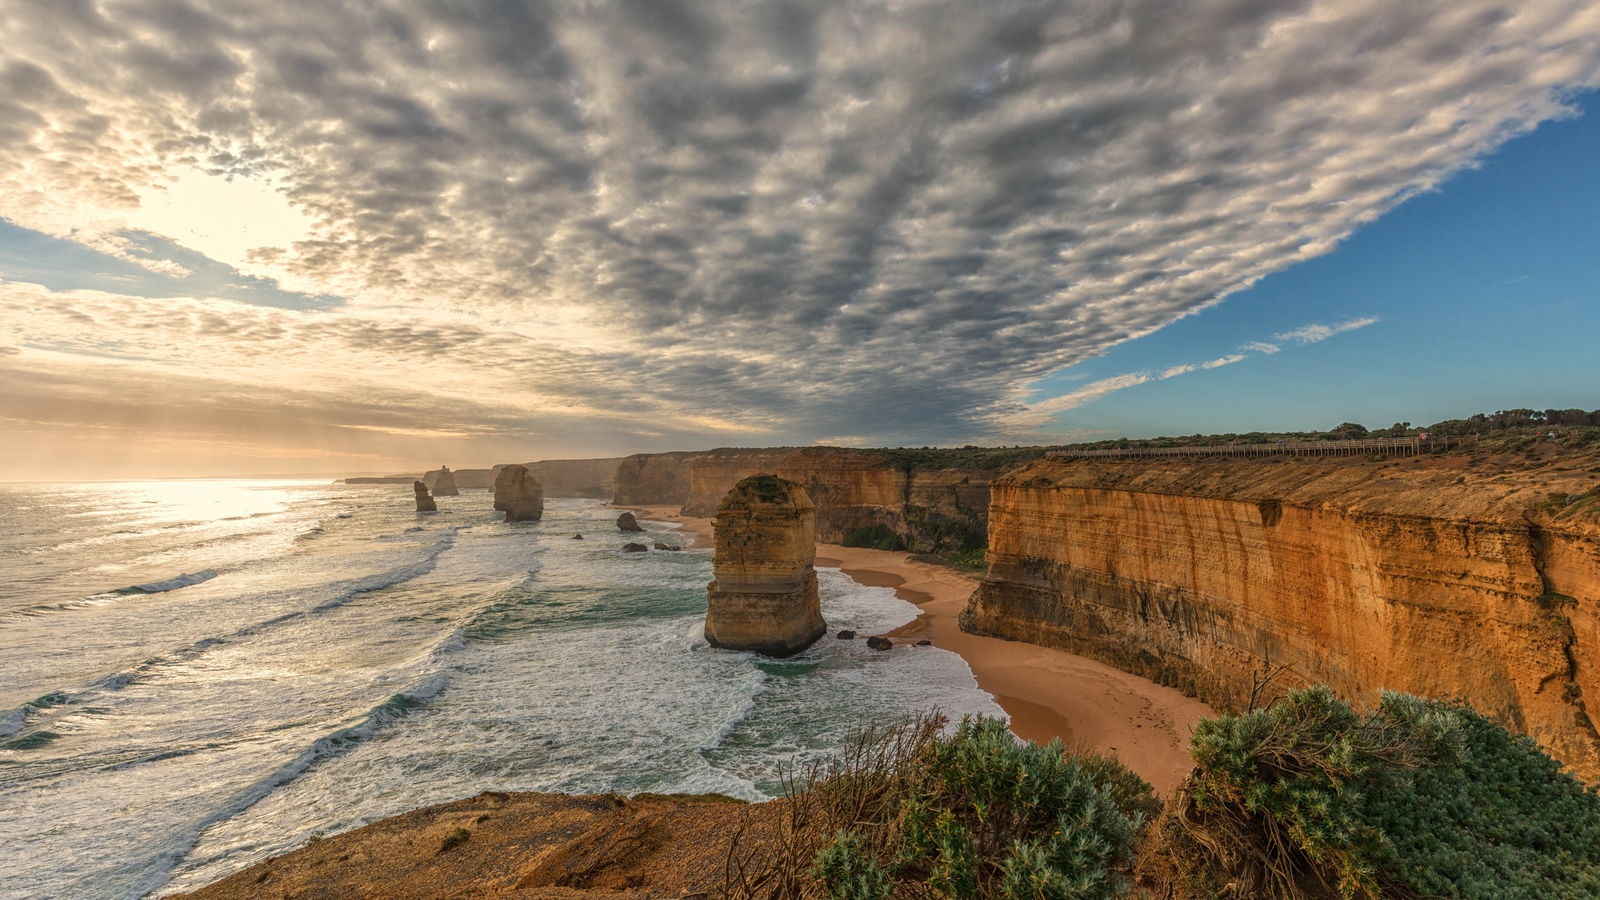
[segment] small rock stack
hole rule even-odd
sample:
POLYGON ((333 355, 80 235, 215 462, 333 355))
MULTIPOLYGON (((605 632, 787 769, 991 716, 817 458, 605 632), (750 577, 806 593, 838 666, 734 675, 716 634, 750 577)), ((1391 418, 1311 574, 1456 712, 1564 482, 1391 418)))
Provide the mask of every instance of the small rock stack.
POLYGON ((437 506, 426 485, 423 481, 414 481, 414 489, 417 512, 437 512, 437 506))
POLYGON ((821 614, 815 569, 815 507, 801 485, 770 475, 757 475, 740 481, 724 498, 716 511, 713 568, 715 579, 708 587, 708 610, 704 633, 714 647, 752 651, 772 656, 789 656, 806 648, 827 630, 821 614))
POLYGON ((427 473, 424 477, 431 480, 433 497, 449 496, 459 496, 459 490, 453 473, 446 466, 438 470, 427 473))

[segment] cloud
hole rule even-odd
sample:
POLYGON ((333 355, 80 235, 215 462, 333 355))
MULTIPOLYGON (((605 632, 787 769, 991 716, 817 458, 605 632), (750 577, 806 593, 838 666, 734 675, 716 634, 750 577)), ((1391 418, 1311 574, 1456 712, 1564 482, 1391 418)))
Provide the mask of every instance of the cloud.
POLYGON ((1236 363, 1245 359, 1247 355, 1241 354, 1232 354, 1200 364, 1199 368, 1207 370, 1218 368, 1236 363))
POLYGON ((1265 355, 1271 355, 1280 352, 1281 346, 1263 341, 1253 341, 1245 344, 1241 345, 1240 349, 1265 355))
POLYGON ((1311 324, 1286 332, 1274 335, 1275 339, 1282 341, 1294 341, 1301 344, 1317 343, 1335 335, 1366 327, 1381 320, 1377 317, 1365 317, 1348 320, 1334 325, 1311 324))
MULTIPOLYGON (((370 4, 212 0, 13 1, 0 21, 0 218, 159 264, 112 240, 144 220, 139 206, 194 171, 276 184, 306 222, 303 240, 272 232, 246 256, 246 274, 279 278, 286 289, 345 298, 340 316, 301 310, 263 319, 232 308, 214 328, 199 307, 111 304, 70 352, 107 354, 133 367, 195 371, 149 337, 182 329, 225 383, 248 363, 259 384, 301 382, 290 362, 312 361, 341 379, 367 364, 432 396, 494 398, 459 410, 460 428, 504 427, 493 406, 607 432, 630 417, 671 416, 717 433, 789 442, 847 433, 877 443, 957 442, 1012 433, 1030 417, 1022 386, 1211 304, 1271 272, 1326 251, 1354 229, 1545 119, 1565 114, 1565 92, 1600 82, 1600 9, 1585 0, 1229 3, 1165 6, 1098 2, 841 4, 824 0, 687 4, 674 0, 468 4, 415 0, 370 4)), ((676 435, 616 449, 668 448, 676 435)))
POLYGON ((1160 373, 1157 377, 1162 380, 1167 379, 1195 371, 1198 366, 1191 364, 1183 364, 1168 368, 1160 373))

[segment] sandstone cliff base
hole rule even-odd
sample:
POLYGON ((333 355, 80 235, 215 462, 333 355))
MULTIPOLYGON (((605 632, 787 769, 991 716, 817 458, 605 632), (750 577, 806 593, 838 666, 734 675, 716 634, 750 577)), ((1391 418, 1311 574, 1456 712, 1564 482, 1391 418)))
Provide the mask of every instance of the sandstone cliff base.
POLYGON ((722 886, 729 844, 736 834, 747 832, 741 847, 748 849, 749 833, 769 830, 762 825, 782 815, 781 803, 747 804, 722 798, 583 796, 488 792, 472 798, 420 809, 316 842, 258 864, 190 894, 176 895, 201 900, 279 900, 283 898, 392 898, 396 900, 449 900, 453 898, 606 898, 705 896, 722 886))

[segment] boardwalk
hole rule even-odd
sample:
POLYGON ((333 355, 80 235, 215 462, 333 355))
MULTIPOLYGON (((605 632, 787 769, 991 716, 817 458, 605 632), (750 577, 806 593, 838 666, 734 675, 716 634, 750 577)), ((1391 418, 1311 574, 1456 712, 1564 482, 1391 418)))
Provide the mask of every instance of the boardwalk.
POLYGON ((1454 443, 1458 445, 1462 438, 1413 436, 1400 438, 1383 437, 1352 440, 1289 441, 1253 444, 1234 443, 1218 445, 1174 447, 1128 447, 1111 449, 1057 450, 1048 451, 1046 456, 1062 458, 1115 458, 1191 456, 1231 456, 1250 457, 1273 456, 1355 456, 1376 454, 1413 455, 1437 449, 1447 449, 1454 443))

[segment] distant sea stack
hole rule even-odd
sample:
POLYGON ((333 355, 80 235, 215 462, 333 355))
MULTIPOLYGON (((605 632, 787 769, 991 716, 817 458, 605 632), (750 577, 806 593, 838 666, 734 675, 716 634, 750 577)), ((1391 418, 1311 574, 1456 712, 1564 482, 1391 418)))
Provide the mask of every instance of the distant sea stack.
POLYGON ((454 474, 446 467, 427 473, 424 478, 431 485, 431 489, 434 496, 459 496, 459 491, 454 474))
POLYGON ((638 523, 635 516, 630 512, 624 512, 618 517, 617 524, 620 531, 627 532, 643 532, 644 530, 638 523))
POLYGON ((715 647, 752 651, 772 656, 788 656, 801 651, 825 633, 827 627, 821 615, 815 567, 815 507, 801 485, 769 475, 758 475, 741 480, 724 498, 716 511, 713 570, 715 579, 708 587, 708 609, 705 627, 706 638, 715 647))
POLYGON ((420 480, 413 483, 417 512, 437 512, 436 502, 430 495, 426 484, 420 480))
POLYGON ((495 509, 505 511, 505 522, 536 521, 542 519, 544 493, 542 486, 524 465, 508 465, 501 470, 495 481, 495 509))

